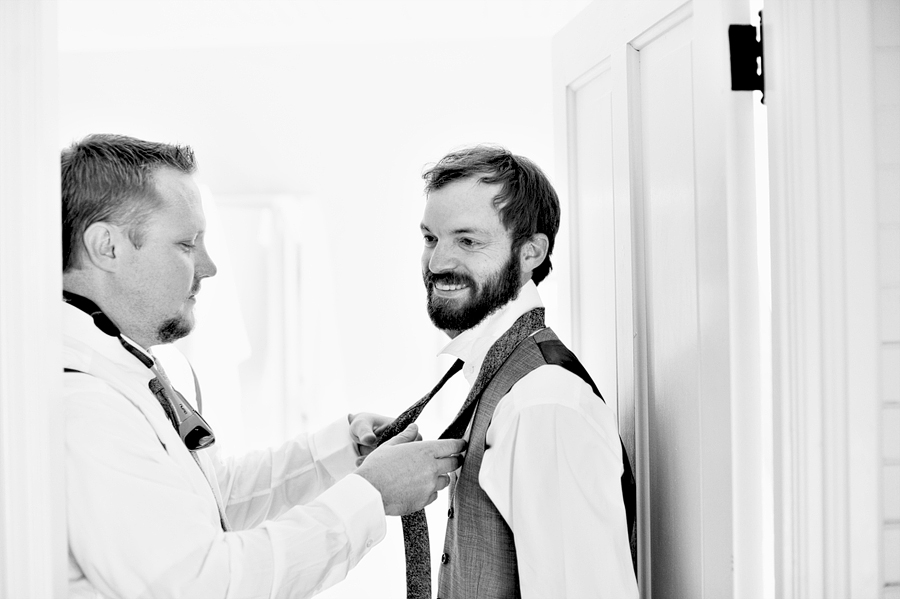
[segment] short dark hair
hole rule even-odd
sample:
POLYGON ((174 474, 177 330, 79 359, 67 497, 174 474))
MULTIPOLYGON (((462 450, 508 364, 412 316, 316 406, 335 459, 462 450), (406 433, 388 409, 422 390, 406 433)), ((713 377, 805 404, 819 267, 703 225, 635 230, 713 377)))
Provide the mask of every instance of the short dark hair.
POLYGON ((546 260, 532 272, 532 278, 537 285, 548 275, 552 267, 550 256, 553 250, 560 223, 560 206, 558 195, 541 169, 529 159, 513 154, 503 147, 491 145, 478 145, 449 153, 423 173, 426 182, 425 193, 435 191, 454 181, 472 176, 480 176, 481 182, 490 184, 501 183, 502 188, 494 200, 502 224, 512 237, 512 250, 515 255, 524 243, 537 233, 545 234, 549 242, 546 260))
POLYGON ((95 134, 76 142, 61 152, 62 221, 63 225, 63 272, 79 267, 80 248, 85 230, 95 222, 105 222, 129 226, 128 236, 134 247, 140 247, 143 242, 144 228, 150 216, 160 205, 162 200, 155 191, 154 172, 159 168, 170 167, 190 175, 197 169, 191 147, 146 141, 121 135, 95 134))

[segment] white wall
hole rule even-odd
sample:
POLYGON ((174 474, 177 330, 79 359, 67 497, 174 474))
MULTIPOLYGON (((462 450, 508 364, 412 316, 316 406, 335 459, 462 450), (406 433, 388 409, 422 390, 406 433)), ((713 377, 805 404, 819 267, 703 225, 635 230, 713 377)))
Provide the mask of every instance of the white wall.
POLYGON ((91 132, 114 132, 163 141, 190 143, 196 150, 200 166, 199 178, 215 194, 286 193, 319 198, 324 204, 324 222, 330 240, 320 255, 334 266, 340 321, 337 332, 344 362, 335 370, 345 376, 351 409, 372 409, 391 412, 425 391, 437 370, 432 357, 440 345, 425 314, 419 270, 422 167, 460 144, 487 141, 499 142, 547 167, 553 163, 549 87, 549 41, 347 45, 299 45, 294 47, 63 53, 60 60, 60 117, 61 145, 91 132))
MULTIPOLYGON (((63 51, 60 58, 60 146, 91 132, 114 132, 160 141, 187 143, 195 147, 200 167, 198 179, 215 197, 284 194, 315 201, 323 216, 318 226, 326 240, 313 259, 332 269, 337 318, 331 344, 337 355, 322 353, 319 368, 336 380, 332 396, 300 398, 304 402, 324 402, 319 411, 335 417, 361 410, 395 414, 429 390, 449 363, 434 356, 447 340, 433 328, 425 313, 419 262, 421 247, 419 226, 424 200, 421 177, 422 167, 462 144, 494 141, 535 160, 553 177, 549 38, 526 39, 439 39, 432 41, 292 44, 273 46, 128 50, 102 48, 63 51)), ((329 597, 402 595, 404 586, 400 522, 392 518, 388 538, 329 597), (370 592, 375 580, 382 580, 379 594, 370 592)), ((437 436, 443 411, 455 412, 455 406, 443 407, 424 423, 426 436, 437 436)), ((442 544, 442 519, 431 536, 434 552, 442 544)), ((431 506, 434 516, 446 513, 443 496, 431 506)), ((212 415, 216 398, 206 393, 203 406, 212 415)), ((63 37, 78 36, 67 31, 64 11, 60 12, 63 37)), ((227 449, 228 437, 218 428, 219 443, 227 449)), ((448 385, 448 391, 462 398, 462 388, 448 385)), ((229 252, 242 252, 242 244, 230 243, 229 252)), ((204 299, 201 292, 197 310, 202 320, 204 299)), ((274 425, 271 434, 273 443, 281 433, 274 425)), ((541 289, 553 289, 553 275, 541 289)))
POLYGON ((876 155, 875 178, 878 226, 878 269, 880 342, 878 348, 881 381, 879 387, 881 403, 881 501, 881 565, 882 598, 900 598, 900 3, 888 0, 871 0, 872 42, 874 58, 875 141, 876 155))

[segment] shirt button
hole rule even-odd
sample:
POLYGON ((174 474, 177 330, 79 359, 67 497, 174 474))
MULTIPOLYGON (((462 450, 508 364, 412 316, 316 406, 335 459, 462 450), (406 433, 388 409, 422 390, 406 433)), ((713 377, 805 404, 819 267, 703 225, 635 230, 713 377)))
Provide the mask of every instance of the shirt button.
POLYGON ((445 553, 443 553, 441 557, 441 564, 445 564, 449 563, 450 559, 450 558, 449 554, 445 553))
POLYGON ((372 547, 373 543, 373 542, 370 538, 366 543, 366 547, 368 548, 372 547))
POLYGON ((448 509, 448 518, 453 518, 454 512, 454 510, 452 506, 448 509))

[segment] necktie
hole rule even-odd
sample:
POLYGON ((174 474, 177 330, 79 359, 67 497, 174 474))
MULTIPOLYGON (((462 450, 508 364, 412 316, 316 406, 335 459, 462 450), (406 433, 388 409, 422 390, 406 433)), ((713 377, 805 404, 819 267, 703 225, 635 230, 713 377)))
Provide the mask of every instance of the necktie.
MULTIPOLYGON (((401 517, 406 559, 407 599, 431 599, 430 550, 427 522, 424 509, 401 517)), ((424 407, 449 379, 463 367, 462 360, 456 360, 450 368, 432 390, 400 415, 383 431, 379 441, 379 445, 401 432, 418 417, 424 407)))
MULTIPOLYGON (((157 376, 149 382, 149 387, 165 411, 168 419, 178 431, 176 424, 177 420, 173 411, 176 399, 183 403, 187 403, 183 396, 172 385, 162 365, 154 359, 154 363, 150 370, 157 376)), ((204 476, 214 496, 216 503, 223 531, 227 532, 231 530, 226 514, 224 502, 217 484, 213 483, 210 474, 204 467, 196 451, 190 448, 189 452, 204 476)), ((195 398, 199 405, 200 400, 199 385, 194 374, 196 394, 195 398)), ((201 447, 208 447, 204 443, 201 447)))
MULTIPOLYGON (((462 438, 466 430, 477 405, 477 400, 502 365, 522 341, 538 330, 544 328, 544 308, 536 308, 522 316, 493 344, 487 353, 478 375, 462 407, 452 423, 439 438, 462 438)), ((407 599, 431 599, 431 583, 430 550, 427 523, 424 509, 401 517, 403 529, 406 561, 407 599)), ((428 402, 453 375, 461 369, 463 362, 457 360, 432 391, 405 411, 384 430, 379 444, 400 432, 416 419, 428 402)))

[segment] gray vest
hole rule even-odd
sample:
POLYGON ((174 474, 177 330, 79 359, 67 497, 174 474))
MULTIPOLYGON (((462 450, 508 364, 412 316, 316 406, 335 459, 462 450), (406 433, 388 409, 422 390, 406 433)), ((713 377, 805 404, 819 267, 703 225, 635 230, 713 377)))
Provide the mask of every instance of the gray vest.
POLYGON ((547 363, 536 342, 558 339, 549 327, 526 339, 517 347, 484 390, 473 419, 465 460, 455 487, 448 516, 448 523, 439 576, 439 599, 493 599, 521 597, 513 532, 479 484, 478 478, 485 449, 487 431, 497 404, 518 380, 533 370, 547 363))

